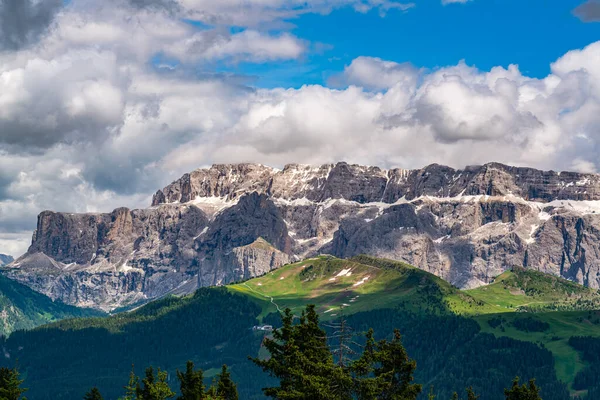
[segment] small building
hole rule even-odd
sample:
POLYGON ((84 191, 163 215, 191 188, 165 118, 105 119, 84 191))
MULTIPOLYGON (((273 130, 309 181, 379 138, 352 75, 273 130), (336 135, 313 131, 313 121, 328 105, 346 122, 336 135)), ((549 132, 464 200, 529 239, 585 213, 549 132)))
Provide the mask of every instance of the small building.
POLYGON ((262 325, 260 326, 254 326, 253 329, 255 331, 261 331, 272 332, 273 330, 273 326, 271 325, 262 325))

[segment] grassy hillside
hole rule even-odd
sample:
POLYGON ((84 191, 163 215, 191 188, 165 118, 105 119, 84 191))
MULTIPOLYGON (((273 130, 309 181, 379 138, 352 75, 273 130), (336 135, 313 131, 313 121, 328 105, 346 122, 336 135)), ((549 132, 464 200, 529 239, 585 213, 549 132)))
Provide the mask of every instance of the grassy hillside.
POLYGON ((600 309, 600 293, 596 290, 590 289, 561 278, 531 270, 516 267, 496 278, 492 284, 464 292, 485 303, 488 310, 499 313, 524 311, 531 312, 556 311, 573 311, 595 309, 600 309))
POLYGON ((16 330, 33 328, 45 324, 67 318, 82 317, 99 316, 104 314, 95 310, 85 309, 69 306, 59 302, 54 302, 45 295, 38 293, 23 285, 0 275, 0 335, 6 336, 16 330))
POLYGON ((460 292, 445 281, 433 275, 404 263, 361 256, 346 260, 338 259, 327 255, 285 266, 266 275, 243 283, 228 286, 229 290, 249 296, 257 302, 263 310, 260 316, 263 317, 280 309, 289 308, 296 312, 308 304, 316 304, 324 319, 336 318, 341 308, 348 314, 382 308, 391 308, 399 306, 407 310, 424 312, 449 313, 448 306, 443 302, 446 297, 460 298, 460 292))
POLYGON ((600 310, 600 296, 597 290, 590 289, 561 278, 522 268, 515 268, 496 278, 492 284, 464 292, 484 304, 485 312, 477 311, 481 314, 473 317, 480 323, 482 330, 498 337, 505 337, 542 344, 554 354, 557 376, 564 382, 569 383, 570 389, 576 376, 586 365, 577 351, 569 343, 570 338, 577 335, 595 337, 600 337, 600 312, 594 310, 600 310))
POLYGON ((324 256, 285 266, 262 277, 228 287, 231 291, 251 296, 262 309, 260 318, 287 307, 297 311, 307 304, 317 304, 324 319, 336 319, 342 307, 345 315, 385 308, 397 308, 418 313, 453 314, 467 316, 477 321, 483 331, 499 337, 509 337, 517 340, 541 344, 550 350, 554 356, 557 376, 565 383, 572 384, 577 373, 586 366, 577 351, 568 345, 569 337, 577 335, 600 337, 600 314, 590 310, 600 309, 600 294, 596 291, 557 277, 518 267, 497 277, 492 284, 472 290, 460 291, 438 277, 404 263, 365 256, 345 260, 324 256))

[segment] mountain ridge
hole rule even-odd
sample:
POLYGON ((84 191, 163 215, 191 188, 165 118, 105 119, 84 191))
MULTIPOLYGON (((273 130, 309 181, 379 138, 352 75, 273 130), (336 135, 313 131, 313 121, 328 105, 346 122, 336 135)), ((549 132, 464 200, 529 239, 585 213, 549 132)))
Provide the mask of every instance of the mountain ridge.
POLYGON ((316 166, 305 164, 287 164, 282 170, 258 164, 249 163, 231 164, 216 164, 209 168, 195 169, 154 194, 152 206, 174 202, 185 203, 197 197, 235 197, 237 190, 265 192, 277 198, 299 199, 305 197, 310 200, 322 201, 328 198, 342 198, 359 202, 372 202, 377 201, 392 203, 404 197, 410 200, 420 196, 435 195, 442 197, 453 197, 459 195, 498 195, 513 194, 528 200, 547 201, 568 199, 573 200, 600 200, 600 175, 564 171, 560 172, 546 171, 523 167, 514 167, 495 162, 477 166, 467 166, 462 171, 438 164, 431 164, 421 169, 383 168, 341 162, 316 166), (359 175, 377 188, 367 193, 353 193, 352 189, 364 189, 359 182, 344 193, 344 189, 337 186, 339 178, 347 178, 359 175), (294 177, 303 185, 293 185, 290 189, 282 186, 294 181, 294 177), (514 177, 515 182, 505 182, 507 176, 514 177), (512 188, 504 186, 512 183, 512 188), (380 186, 384 179, 386 185, 380 186), (263 184, 254 184, 260 180, 263 184))
POLYGON ((462 288, 473 288, 490 282, 493 278, 517 264, 567 278, 594 288, 600 288, 600 175, 535 170, 494 163, 457 170, 436 164, 417 170, 390 169, 337 163, 318 166, 291 164, 280 170, 258 164, 220 164, 187 174, 157 192, 150 208, 137 210, 119 208, 110 213, 82 214, 41 212, 29 252, 8 266, 7 275, 51 297, 74 305, 96 307, 107 311, 161 297, 169 293, 190 293, 199 287, 225 284, 263 274, 290 262, 325 253, 344 258, 363 254, 403 261, 435 274, 462 288), (269 244, 250 248, 260 238, 269 244))

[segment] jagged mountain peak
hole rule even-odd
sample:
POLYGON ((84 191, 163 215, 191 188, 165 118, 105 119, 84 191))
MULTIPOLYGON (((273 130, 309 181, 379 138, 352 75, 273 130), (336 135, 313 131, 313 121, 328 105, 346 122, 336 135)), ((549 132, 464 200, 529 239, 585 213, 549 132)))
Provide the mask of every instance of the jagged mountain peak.
POLYGON ((600 175, 566 172, 543 171, 530 168, 514 167, 498 163, 490 163, 480 166, 470 166, 460 170, 438 164, 432 164, 420 169, 390 169, 339 162, 314 166, 298 164, 288 164, 281 170, 259 164, 221 164, 205 169, 199 169, 175 181, 154 195, 153 206, 166 203, 184 203, 200 198, 218 197, 231 200, 254 191, 268 194, 273 197, 288 200, 305 198, 312 201, 323 201, 329 199, 344 199, 361 203, 376 202, 393 203, 402 198, 413 199, 421 196, 450 197, 461 195, 484 195, 495 196, 514 195, 531 201, 550 202, 556 200, 600 200, 600 175))
POLYGON ((491 163, 457 170, 444 165, 432 164, 421 169, 389 169, 340 162, 320 165, 288 164, 282 169, 256 164, 217 164, 190 172, 156 193, 151 208, 139 210, 118 209, 106 214, 41 213, 29 252, 10 266, 9 275, 51 297, 71 304, 98 307, 106 310, 159 297, 169 293, 186 293, 200 286, 220 285, 263 274, 291 261, 322 254, 348 258, 362 253, 407 262, 441 277, 462 288, 471 288, 485 284, 514 265, 521 265, 568 278, 597 289, 600 285, 600 193, 600 175, 546 171, 491 163))

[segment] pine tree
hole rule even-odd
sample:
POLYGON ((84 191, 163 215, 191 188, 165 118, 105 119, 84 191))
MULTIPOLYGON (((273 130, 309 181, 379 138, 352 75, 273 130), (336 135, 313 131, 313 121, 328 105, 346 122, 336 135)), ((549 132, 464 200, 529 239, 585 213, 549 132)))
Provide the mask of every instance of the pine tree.
POLYGON ((128 384, 124 387, 125 391, 125 396, 119 400, 137 400, 141 398, 141 389, 139 381, 139 377, 135 375, 134 367, 132 364, 132 369, 130 373, 128 384))
POLYGON ((103 398, 98 388, 94 387, 87 393, 85 395, 83 399, 86 400, 103 400, 103 398))
POLYGON ((361 356, 354 362, 350 365, 350 371, 352 374, 354 382, 354 391, 360 400, 372 400, 376 399, 379 392, 379 385, 378 380, 374 376, 373 377, 376 359, 376 343, 374 337, 374 333, 372 329, 370 329, 365 336, 366 338, 366 342, 361 356))
POLYGON ((413 379, 413 374, 416 368, 416 362, 408 357, 407 353, 402 343, 400 332, 395 329, 394 336, 391 342, 383 340, 378 343, 376 347, 375 358, 376 366, 374 369, 374 375, 378 382, 378 400, 416 400, 422 390, 422 385, 412 383, 413 379))
POLYGON ((437 397, 434 393, 434 389, 433 384, 431 387, 430 385, 430 390, 428 396, 428 400, 435 400, 436 396, 437 397))
POLYGON ((226 365, 223 365, 221 372, 217 377, 218 378, 216 390, 217 398, 225 400, 238 400, 238 393, 236 384, 232 381, 231 376, 228 370, 226 365))
POLYGON ((194 370, 194 364, 192 361, 188 361, 186 365, 186 371, 183 373, 177 370, 177 375, 180 382, 180 389, 181 395, 177 400, 204 400, 206 397, 203 379, 204 379, 202 370, 194 370))
POLYGON ((475 394, 475 393, 472 387, 468 387, 466 391, 467 391, 467 400, 478 400, 480 396, 475 394))
POLYGON ((299 318, 299 323, 294 326, 293 321, 294 317, 289 309, 285 310, 282 316, 282 328, 273 332, 273 339, 266 339, 264 345, 271 355, 270 359, 264 360, 255 358, 251 360, 271 375, 279 379, 279 387, 263 388, 264 394, 274 399, 307 400, 344 400, 351 399, 352 380, 344 368, 334 364, 332 355, 327 343, 326 333, 319 327, 319 319, 314 306, 309 305, 299 318))
POLYGON ((536 385, 533 379, 529 381, 528 385, 519 385, 520 380, 517 376, 513 382, 511 389, 505 389, 505 396, 506 400, 542 400, 540 396, 540 390, 536 385))
POLYGON ((12 369, 2 367, 0 370, 0 399, 5 400, 20 400, 23 393, 28 390, 20 387, 24 381, 20 379, 20 374, 16 368, 12 369))
POLYGON ((214 378, 211 385, 206 392, 206 400, 219 400, 217 394, 217 382, 214 378))
POLYGON ((167 382, 167 372, 159 369, 155 375, 152 367, 146 368, 145 377, 142 381, 143 387, 137 393, 138 398, 142 400, 165 400, 174 397, 175 393, 170 388, 167 382))

